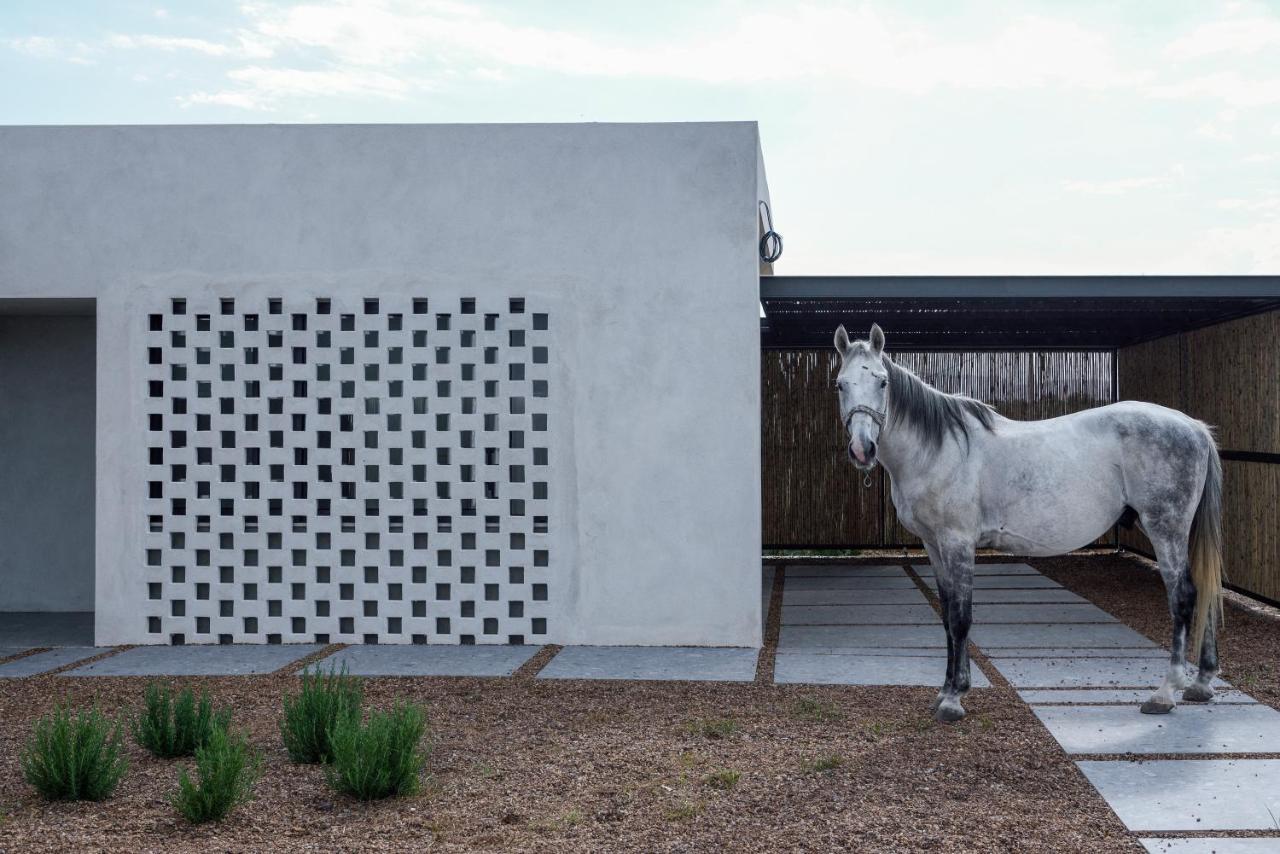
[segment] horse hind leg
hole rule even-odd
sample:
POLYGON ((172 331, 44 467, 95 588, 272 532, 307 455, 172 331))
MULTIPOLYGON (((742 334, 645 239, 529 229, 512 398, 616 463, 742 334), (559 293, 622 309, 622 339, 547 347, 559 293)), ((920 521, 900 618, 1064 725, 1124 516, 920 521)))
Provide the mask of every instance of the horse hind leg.
POLYGON ((1196 591, 1191 579, 1185 537, 1156 535, 1152 540, 1156 553, 1159 570, 1165 584, 1172 623, 1171 655, 1168 669, 1161 685, 1141 707, 1143 714, 1163 714, 1171 712, 1176 706, 1175 694, 1187 685, 1186 650, 1196 602, 1196 591))
POLYGON ((1194 682, 1183 691, 1183 700, 1187 702, 1201 703, 1210 701, 1216 695, 1211 683, 1219 671, 1219 664, 1217 655, 1215 618, 1211 610, 1206 624, 1200 652, 1199 670, 1194 682))

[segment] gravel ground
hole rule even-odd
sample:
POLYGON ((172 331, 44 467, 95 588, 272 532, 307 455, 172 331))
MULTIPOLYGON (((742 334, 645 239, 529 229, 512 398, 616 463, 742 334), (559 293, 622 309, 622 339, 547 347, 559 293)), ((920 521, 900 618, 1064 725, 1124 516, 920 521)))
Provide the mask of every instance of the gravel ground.
MULTIPOLYGON (((267 760, 255 800, 218 825, 188 828, 168 803, 180 763, 153 759, 131 744, 131 768, 114 799, 98 804, 46 804, 20 778, 17 754, 35 719, 61 697, 126 715, 137 708, 147 680, 136 678, 71 679, 54 675, 0 683, 0 851, 57 850, 431 850, 636 851, 768 850, 1137 852, 1140 848, 1023 703, 1006 686, 974 692, 965 704, 971 715, 956 726, 937 725, 927 713, 934 689, 563 681, 542 684, 529 678, 551 653, 545 652, 509 680, 420 678, 367 680, 368 703, 379 706, 410 698, 430 707, 434 750, 424 791, 417 797, 366 806, 330 792, 319 768, 289 764, 276 731, 281 695, 297 687, 289 675, 172 681, 207 689, 231 707, 267 760)), ((1169 623, 1158 579, 1128 557, 1094 556, 1030 561, 1037 567, 1162 643, 1169 623)), ((1222 652, 1231 679, 1267 703, 1280 700, 1280 623, 1231 609, 1222 652)))

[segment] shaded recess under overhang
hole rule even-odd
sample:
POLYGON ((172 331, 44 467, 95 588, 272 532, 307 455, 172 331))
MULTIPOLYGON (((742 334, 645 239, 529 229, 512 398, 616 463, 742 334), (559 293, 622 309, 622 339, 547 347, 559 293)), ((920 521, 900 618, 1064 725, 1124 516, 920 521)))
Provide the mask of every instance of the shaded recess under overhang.
POLYGON ((1280 309, 1280 276, 761 276, 762 346, 769 348, 831 347, 835 327, 843 323, 853 336, 861 339, 874 321, 884 329, 891 350, 1109 350, 1257 313, 1280 309))

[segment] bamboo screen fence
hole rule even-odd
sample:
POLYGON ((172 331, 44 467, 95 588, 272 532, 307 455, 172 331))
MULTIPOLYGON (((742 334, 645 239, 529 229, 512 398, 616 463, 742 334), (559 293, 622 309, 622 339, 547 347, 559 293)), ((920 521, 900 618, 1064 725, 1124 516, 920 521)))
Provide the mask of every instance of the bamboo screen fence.
MULTIPOLYGON (((840 360, 833 349, 815 350, 766 350, 762 355, 763 528, 765 548, 886 547, 917 545, 919 541, 897 523, 883 469, 873 471, 870 487, 863 487, 863 476, 848 461, 833 387, 840 360)), ((1007 417, 1022 419, 1048 418, 1113 401, 1112 353, 1108 352, 909 352, 893 354, 895 359, 941 390, 968 394, 988 402, 1007 417)))
MULTIPOLYGON (((1224 536, 1227 579, 1233 587, 1275 601, 1280 599, 1280 312, 1272 311, 1118 350, 1117 356, 1119 398, 1152 401, 1182 410, 1215 426, 1223 460, 1224 478, 1224 536)), ((1150 555, 1151 544, 1138 530, 1120 532, 1120 543, 1150 555)))

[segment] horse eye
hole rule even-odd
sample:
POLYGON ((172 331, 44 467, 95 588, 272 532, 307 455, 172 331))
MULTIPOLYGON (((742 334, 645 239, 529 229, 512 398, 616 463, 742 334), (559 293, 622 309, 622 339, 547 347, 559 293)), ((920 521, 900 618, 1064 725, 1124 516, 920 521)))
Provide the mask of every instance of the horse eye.
POLYGON ((880 385, 881 389, 887 387, 887 381, 886 379, 882 379, 880 385))

